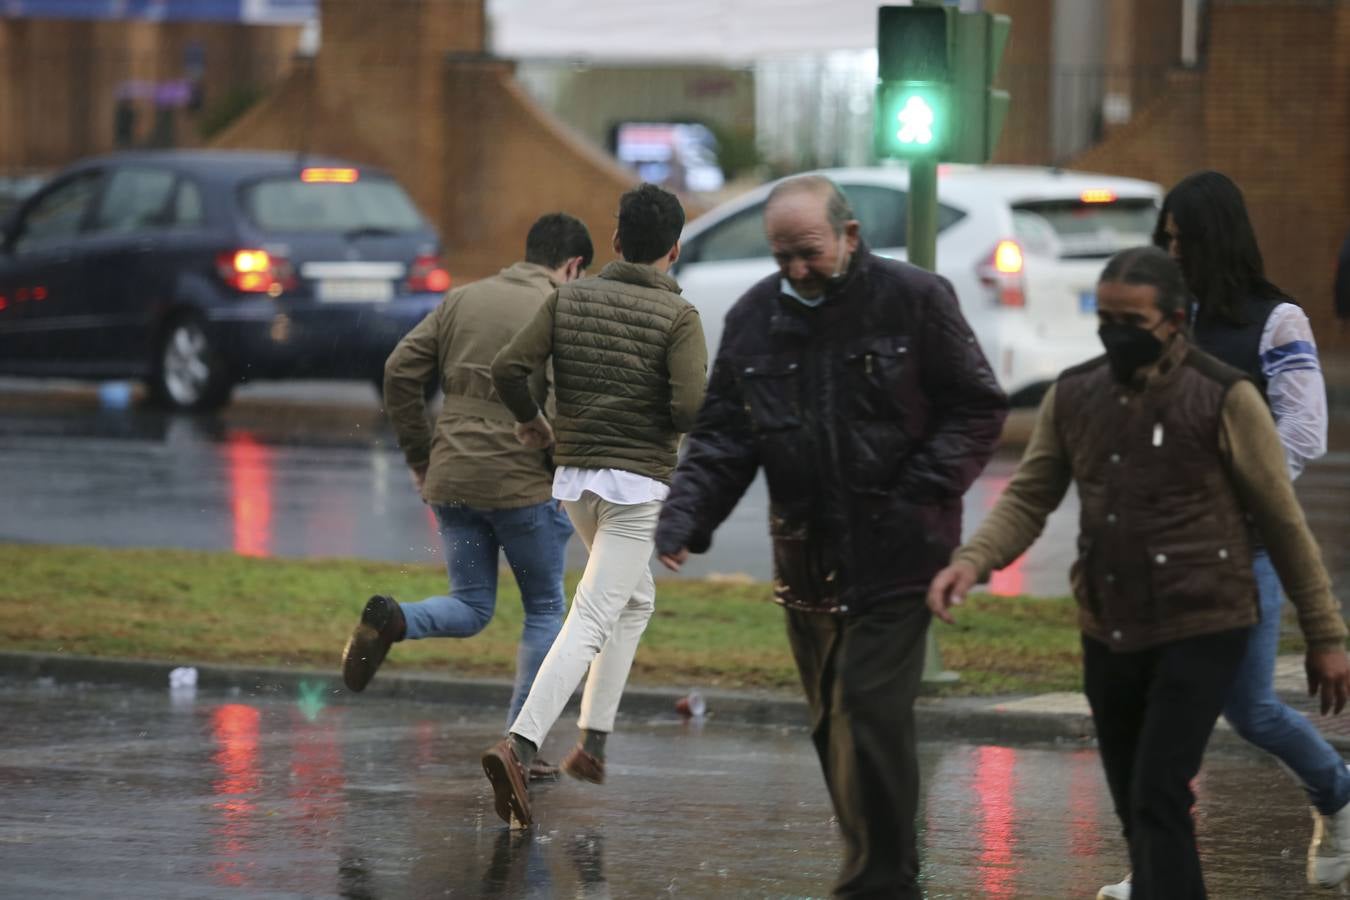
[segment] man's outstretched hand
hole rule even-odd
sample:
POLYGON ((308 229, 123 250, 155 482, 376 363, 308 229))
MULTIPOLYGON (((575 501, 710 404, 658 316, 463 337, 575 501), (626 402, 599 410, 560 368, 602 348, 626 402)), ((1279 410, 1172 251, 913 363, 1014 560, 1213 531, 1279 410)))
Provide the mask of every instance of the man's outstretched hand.
POLYGON ((1350 697, 1350 662, 1342 646, 1324 649, 1309 649, 1306 654, 1305 665, 1310 696, 1315 696, 1320 692, 1320 707, 1323 716, 1332 711, 1337 714, 1341 713, 1350 697))
POLYGON ((931 612, 941 620, 950 624, 954 623, 950 610, 952 606, 960 605, 964 600, 967 593, 976 582, 978 574, 968 562, 959 561, 950 565, 939 572, 932 581, 927 596, 927 604, 931 612))

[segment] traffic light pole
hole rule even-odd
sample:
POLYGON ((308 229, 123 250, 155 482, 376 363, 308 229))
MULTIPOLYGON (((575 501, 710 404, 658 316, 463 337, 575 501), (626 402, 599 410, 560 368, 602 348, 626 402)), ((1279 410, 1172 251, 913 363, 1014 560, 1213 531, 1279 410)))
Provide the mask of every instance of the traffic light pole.
POLYGON ((909 263, 931 271, 936 271, 935 249, 937 226, 937 160, 933 157, 913 158, 909 164, 909 181, 907 211, 907 255, 909 263))
MULTIPOLYGON (((910 159, 907 211, 907 254, 909 263, 931 271, 936 271, 937 197, 937 160, 933 156, 910 159)), ((959 674, 944 669, 938 645, 931 626, 927 630, 922 681, 927 684, 951 683, 959 680, 959 674)))

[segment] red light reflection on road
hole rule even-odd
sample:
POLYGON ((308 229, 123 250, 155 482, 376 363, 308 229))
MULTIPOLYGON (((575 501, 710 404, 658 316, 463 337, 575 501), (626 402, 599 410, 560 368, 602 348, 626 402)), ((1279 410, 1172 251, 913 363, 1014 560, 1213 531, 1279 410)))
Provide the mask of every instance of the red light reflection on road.
POLYGON ((976 812, 981 845, 979 868, 982 897, 1001 898, 1014 896, 1013 867, 1015 800, 1015 750, 1002 747, 980 747, 976 755, 974 784, 979 800, 976 812))
POLYGON ((248 885, 247 865, 240 860, 249 849, 250 838, 253 831, 257 797, 261 781, 258 756, 259 712, 253 707, 242 704, 228 704, 217 708, 212 715, 213 734, 219 748, 213 758, 222 775, 211 785, 217 800, 212 806, 222 814, 224 824, 215 832, 221 838, 216 850, 223 858, 212 867, 213 875, 224 884, 236 887, 248 885))
POLYGON ((1097 753, 1090 750, 1073 752, 1070 758, 1069 785, 1070 852, 1077 857, 1095 858, 1103 849, 1098 823, 1099 819, 1098 798, 1102 778, 1100 761, 1097 753))
POLYGON ((233 521, 234 552, 247 556, 269 556, 271 547, 271 520, 272 506, 271 483, 272 451, 258 442, 247 432, 231 433, 225 446, 233 521))

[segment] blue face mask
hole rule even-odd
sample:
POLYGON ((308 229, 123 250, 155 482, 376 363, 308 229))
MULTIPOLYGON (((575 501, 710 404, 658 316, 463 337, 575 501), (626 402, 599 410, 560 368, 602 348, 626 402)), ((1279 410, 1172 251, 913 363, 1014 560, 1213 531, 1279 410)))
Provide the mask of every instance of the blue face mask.
POLYGON ((799 294, 793 286, 788 278, 784 277, 780 279, 780 290, 784 294, 804 305, 812 308, 820 306, 826 299, 826 295, 823 291, 821 295, 815 298, 808 299, 799 294))

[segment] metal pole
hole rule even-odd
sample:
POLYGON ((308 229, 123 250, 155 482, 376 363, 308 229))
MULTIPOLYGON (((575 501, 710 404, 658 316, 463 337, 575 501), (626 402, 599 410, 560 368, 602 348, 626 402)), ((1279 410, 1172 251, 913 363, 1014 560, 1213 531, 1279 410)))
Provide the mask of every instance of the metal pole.
MULTIPOLYGON (((913 159, 909 165, 909 187, 907 209, 907 242, 908 262, 930 271, 936 271, 937 195, 937 160, 933 158, 913 159)), ((927 684, 953 683, 959 680, 959 674, 944 669, 938 646, 931 626, 927 629, 922 681, 927 684)))
POLYGON ((909 184, 907 210, 907 235, 908 261, 912 264, 931 271, 935 271, 935 253, 937 214, 937 160, 932 158, 913 159, 909 165, 909 184))

